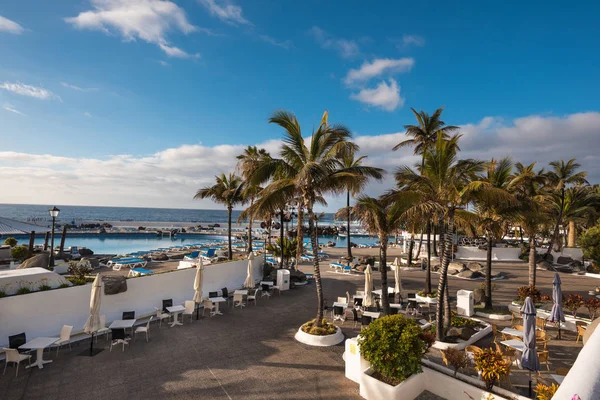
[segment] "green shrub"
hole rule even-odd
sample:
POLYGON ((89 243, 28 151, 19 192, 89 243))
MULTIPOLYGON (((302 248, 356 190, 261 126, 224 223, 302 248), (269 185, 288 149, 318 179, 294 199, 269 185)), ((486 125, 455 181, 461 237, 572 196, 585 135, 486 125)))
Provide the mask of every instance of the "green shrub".
POLYGON ((433 290, 431 293, 427 294, 426 295, 425 290, 422 290, 417 293, 417 294, 422 297, 435 298, 439 297, 438 296, 437 290, 433 290))
POLYGON ((20 245, 22 246, 16 246, 11 249, 11 257, 16 260, 20 262, 22 262, 29 257, 29 250, 27 246, 20 245))
POLYGON ((7 296, 6 292, 0 290, 0 298, 6 297, 7 296))
POLYGON ((536 395, 536 399, 539 400, 551 400, 554 395, 560 386, 554 383, 551 383, 551 385, 545 385, 542 383, 538 383, 535 389, 536 395))
POLYGON ((19 288, 16 293, 18 295, 28 294, 31 293, 31 289, 29 287, 25 286, 24 286, 20 288, 19 288))
POLYGON ((337 332, 337 328, 335 325, 328 323, 326 319, 322 319, 322 324, 320 327, 314 326, 315 320, 314 319, 304 324, 301 328, 303 332, 314 335, 323 336, 335 334, 337 332))
POLYGON ((589 229, 581 236, 580 240, 583 251, 584 257, 591 260, 596 264, 600 264, 600 224, 598 224, 593 227, 589 229))
POLYGON ((480 323, 476 321, 471 319, 462 317, 457 315, 453 312, 452 315, 451 322, 450 326, 459 328, 464 327, 466 327, 473 328, 477 326, 480 323))
POLYGON ((84 277, 82 278, 73 276, 69 276, 65 278, 74 285, 77 286, 81 285, 85 285, 85 284, 90 281, 86 278, 84 277))
POLYGON ((59 284, 59 288, 66 288, 70 287, 68 284, 64 283, 60 285, 59 284))
POLYGON ((73 261, 69 263, 68 272, 74 277, 80 280, 85 280, 86 275, 92 272, 93 270, 89 261, 73 261))
POLYGON ((454 376, 456 377, 458 370, 461 369, 466 368, 468 364, 468 358, 466 352, 458 350, 454 348, 449 348, 445 350, 441 350, 442 355, 443 359, 446 364, 454 369, 454 376))
POLYGON ((39 291, 47 291, 52 289, 52 287, 48 285, 42 284, 44 285, 40 285, 38 288, 39 291))
POLYGON ((363 356, 371 365, 375 372, 374 376, 387 383, 395 386, 412 375, 421 372, 421 359, 428 349, 423 332, 414 320, 406 318, 402 315, 397 314, 379 318, 375 320, 361 332, 358 341, 363 356))
POLYGON ((474 359, 476 370, 481 372, 481 376, 484 381, 486 388, 486 390, 491 391, 494 384, 500 380, 509 373, 509 361, 505 361, 503 354, 492 349, 484 349, 475 353, 474 354, 474 359))
POLYGON ((9 245, 11 248, 16 246, 18 242, 17 239, 16 239, 12 237, 9 237, 5 239, 4 243, 5 245, 9 245))

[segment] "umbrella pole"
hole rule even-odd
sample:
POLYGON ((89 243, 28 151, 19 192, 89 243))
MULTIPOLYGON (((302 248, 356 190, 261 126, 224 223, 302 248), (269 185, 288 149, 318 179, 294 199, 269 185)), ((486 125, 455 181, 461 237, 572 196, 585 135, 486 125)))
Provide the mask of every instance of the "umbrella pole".
POLYGON ((92 334, 90 346, 90 356, 94 355, 93 354, 93 350, 94 336, 95 332, 92 332, 92 334))
POLYGON ((199 320, 199 304, 196 303, 196 319, 199 320))
POLYGON ((531 371, 529 371, 529 397, 533 396, 532 395, 532 384, 531 375, 531 371))
POLYGON ((559 319, 558 326, 558 340, 561 340, 561 328, 560 321, 559 319))

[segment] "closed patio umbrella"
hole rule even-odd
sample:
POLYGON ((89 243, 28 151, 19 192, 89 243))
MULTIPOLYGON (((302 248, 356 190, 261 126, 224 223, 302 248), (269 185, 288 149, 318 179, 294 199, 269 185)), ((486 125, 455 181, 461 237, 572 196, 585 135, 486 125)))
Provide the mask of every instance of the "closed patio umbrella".
POLYGON ((559 274, 555 273, 553 284, 553 304, 550 317, 548 322, 558 323, 558 339, 562 339, 561 338, 560 322, 565 322, 565 319, 562 307, 562 295, 561 280, 559 274))
POLYGON ((367 264, 367 267, 364 272, 365 278, 365 288, 363 301, 362 303, 363 307, 369 307, 373 306, 372 291, 373 286, 372 275, 372 270, 370 264, 367 264))
POLYGON ((204 270, 202 258, 200 257, 196 272, 194 283, 193 287, 195 292, 193 300, 196 304, 196 313, 197 321, 199 318, 199 309, 198 305, 202 302, 202 296, 203 274, 203 270, 204 270))
POLYGON ((531 297, 527 297, 522 309, 523 319, 523 342, 525 346, 521 359, 521 364, 522 368, 529 370, 529 396, 532 395, 531 371, 539 371, 540 365, 536 347, 536 312, 534 304, 531 297))
POLYGON ((398 304, 401 300, 402 296, 401 292, 402 290, 402 284, 401 280, 400 267, 398 264, 398 260, 397 257, 394 261, 395 269, 395 289, 394 287, 395 295, 395 300, 398 304))
POLYGON ((248 258, 247 276, 245 281, 243 285, 243 287, 248 289, 252 289, 256 286, 255 285, 253 277, 253 265, 255 256, 251 252, 248 258))
POLYGON ((102 284, 101 275, 97 274, 92 285, 90 304, 90 314, 84 326, 84 332, 92 335, 89 352, 85 351, 79 355, 85 355, 94 356, 103 350, 101 349, 93 349, 94 335, 103 326, 100 326, 100 314, 102 290, 102 284))

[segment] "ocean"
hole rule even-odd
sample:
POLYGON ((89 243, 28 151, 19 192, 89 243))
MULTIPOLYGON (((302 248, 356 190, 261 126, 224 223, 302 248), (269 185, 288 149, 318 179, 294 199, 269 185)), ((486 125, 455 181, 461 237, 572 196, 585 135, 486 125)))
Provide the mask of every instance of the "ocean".
MULTIPOLYGON (((61 210, 57 221, 61 224, 71 223, 78 224, 85 221, 141 221, 164 222, 180 222, 204 224, 209 223, 227 223, 227 210, 187 209, 121 207, 85 206, 56 205, 61 210)), ((41 225, 47 222, 52 222, 47 211, 55 205, 1 204, 0 205, 0 217, 8 218, 28 222, 34 222, 41 225)), ((319 224, 332 224, 334 220, 334 213, 327 213, 319 224)), ((241 212, 234 210, 232 221, 236 221, 241 212)))

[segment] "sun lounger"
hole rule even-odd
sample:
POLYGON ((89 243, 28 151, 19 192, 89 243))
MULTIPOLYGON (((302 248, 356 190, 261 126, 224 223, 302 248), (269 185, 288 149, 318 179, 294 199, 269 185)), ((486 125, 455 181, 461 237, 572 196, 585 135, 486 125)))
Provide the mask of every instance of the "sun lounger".
POLYGON ((346 267, 348 266, 337 262, 331 262, 330 264, 330 268, 332 268, 336 270, 338 270, 338 269, 343 271, 345 266, 346 267))
POLYGON ((138 258, 138 259, 123 260, 116 262, 112 264, 112 269, 116 271, 118 271, 124 266, 126 266, 130 268, 143 268, 147 265, 147 261, 138 258))
POLYGON ((134 277, 139 276, 152 275, 153 273, 152 271, 147 269, 141 268, 132 268, 129 272, 128 277, 134 277))
POLYGON ((199 258, 200 252, 198 251, 193 251, 187 255, 184 256, 184 259, 187 260, 195 260, 199 258))
POLYGON ((120 258, 116 258, 112 259, 107 262, 107 266, 110 267, 115 264, 121 262, 125 262, 139 260, 141 259, 138 257, 122 257, 120 258))

